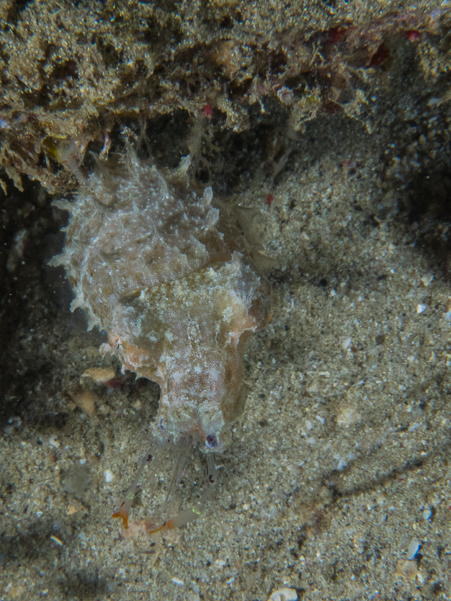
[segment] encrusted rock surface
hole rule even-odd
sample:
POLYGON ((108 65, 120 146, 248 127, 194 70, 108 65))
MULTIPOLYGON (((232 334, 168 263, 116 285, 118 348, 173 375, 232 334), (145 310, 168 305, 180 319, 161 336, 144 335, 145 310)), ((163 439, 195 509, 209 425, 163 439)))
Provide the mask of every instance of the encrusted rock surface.
POLYGON ((304 129, 305 123, 325 112, 342 112, 359 119, 368 120, 368 104, 378 88, 378 69, 397 62, 399 49, 412 42, 427 78, 437 79, 450 68, 449 33, 450 20, 448 3, 438 0, 361 2, 309 0, 261 0, 252 3, 245 0, 182 0, 178 2, 152 2, 120 0, 97 1, 37 0, 33 2, 0 1, 0 89, 0 163, 4 171, 0 178, 0 184, 11 191, 11 181, 21 190, 23 174, 41 182, 49 192, 62 193, 77 186, 73 172, 83 161, 87 149, 106 149, 114 129, 181 111, 193 121, 206 110, 221 117, 216 130, 244 131, 253 128, 255 111, 265 112, 272 101, 278 102, 289 118, 287 136, 304 129))

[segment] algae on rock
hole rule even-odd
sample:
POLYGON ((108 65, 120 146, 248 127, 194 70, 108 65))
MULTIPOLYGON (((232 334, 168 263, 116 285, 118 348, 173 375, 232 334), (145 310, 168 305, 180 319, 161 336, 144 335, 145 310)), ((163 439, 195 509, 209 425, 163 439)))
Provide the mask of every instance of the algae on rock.
POLYGON ((288 133, 299 131, 305 122, 316 117, 321 111, 340 112, 365 120, 362 110, 378 79, 380 66, 390 68, 389 61, 398 46, 415 41, 425 72, 439 76, 449 65, 449 12, 440 1, 421 1, 407 7, 404 2, 342 2, 260 0, 258 4, 235 0, 165 2, 119 1, 73 3, 57 0, 18 3, 13 0, 0 1, 0 83, 3 97, 0 106, 0 163, 4 172, 0 182, 6 192, 8 178, 21 190, 23 174, 40 182, 50 193, 64 193, 78 184, 74 174, 83 162, 88 145, 107 153, 114 125, 121 128, 129 118, 143 122, 182 109, 195 118, 207 107, 210 114, 214 108, 225 116, 220 127, 237 132, 250 128, 249 106, 255 106, 263 113, 269 97, 277 100, 288 115, 288 133))

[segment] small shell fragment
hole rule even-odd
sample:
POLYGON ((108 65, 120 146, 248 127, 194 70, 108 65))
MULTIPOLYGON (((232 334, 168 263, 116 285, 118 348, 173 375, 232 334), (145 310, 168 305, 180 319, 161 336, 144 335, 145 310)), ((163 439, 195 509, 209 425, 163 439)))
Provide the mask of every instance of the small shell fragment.
POLYGON ((422 282, 425 287, 429 286, 429 284, 433 281, 434 277, 434 275, 430 274, 425 274, 421 279, 422 282))
POLYGON ((413 560, 417 554, 421 546, 419 541, 415 538, 411 540, 411 541, 408 548, 407 557, 408 560, 413 560))
POLYGON ((343 350, 347 350, 350 346, 352 341, 352 337, 347 337, 342 340, 342 346, 343 350))
POLYGON ((77 406, 79 407, 87 414, 92 418, 95 414, 95 404, 98 399, 96 395, 91 392, 87 390, 75 396, 73 399, 77 406))
POLYGON ((283 588, 273 592, 268 600, 269 601, 297 601, 298 597, 295 589, 283 588))
POLYGON ((417 313, 420 314, 426 311, 427 310, 427 306, 423 304, 418 304, 417 307, 417 313))
POLYGON ((60 446, 60 444, 57 440, 55 435, 51 435, 49 438, 49 443, 52 447, 57 448, 61 447, 60 446))
POLYGON ((106 470, 104 473, 105 482, 108 483, 112 482, 113 478, 114 480, 114 476, 113 474, 110 470, 106 470))
POLYGON ((428 520, 432 518, 433 513, 430 507, 426 507, 423 512, 423 518, 426 520, 428 520))
POLYGON ((63 546, 63 542, 60 539, 53 535, 51 535, 50 538, 52 540, 57 544, 60 546, 63 546))
POLYGON ((103 384, 115 378, 115 373, 114 369, 110 368, 89 368, 81 375, 80 380, 83 384, 83 379, 88 378, 92 379, 95 383, 99 384, 103 384))
POLYGON ((418 570, 418 566, 416 561, 412 560, 398 560, 396 568, 396 574, 413 580, 416 576, 418 570))

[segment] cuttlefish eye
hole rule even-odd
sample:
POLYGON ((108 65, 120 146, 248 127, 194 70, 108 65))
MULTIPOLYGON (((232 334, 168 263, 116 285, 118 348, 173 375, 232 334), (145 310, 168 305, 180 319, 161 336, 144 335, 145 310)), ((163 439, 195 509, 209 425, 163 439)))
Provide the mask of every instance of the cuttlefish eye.
POLYGON ((206 438, 206 446, 209 448, 215 448, 218 444, 218 442, 216 436, 213 434, 209 434, 206 438))

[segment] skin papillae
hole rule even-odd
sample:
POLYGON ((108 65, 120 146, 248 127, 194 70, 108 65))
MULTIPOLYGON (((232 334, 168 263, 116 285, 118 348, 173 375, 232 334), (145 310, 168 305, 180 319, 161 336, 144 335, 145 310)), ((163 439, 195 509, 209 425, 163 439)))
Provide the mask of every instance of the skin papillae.
POLYGON ((157 382, 161 389, 159 409, 153 428, 156 440, 176 442, 185 436, 197 440, 206 452, 220 452, 229 445, 230 425, 242 411, 244 402, 243 355, 245 344, 251 333, 261 328, 266 323, 268 290, 266 279, 257 273, 243 248, 239 248, 231 235, 232 227, 221 228, 220 210, 212 206, 212 188, 197 192, 189 187, 187 175, 189 157, 183 159, 178 170, 163 174, 154 165, 140 161, 131 149, 115 165, 99 163, 97 170, 82 185, 74 202, 57 201, 56 205, 70 213, 63 253, 51 260, 51 266, 64 265, 75 296, 70 309, 81 307, 87 314, 90 329, 96 326, 108 333, 108 341, 101 350, 116 355, 122 363, 123 369, 157 382))

